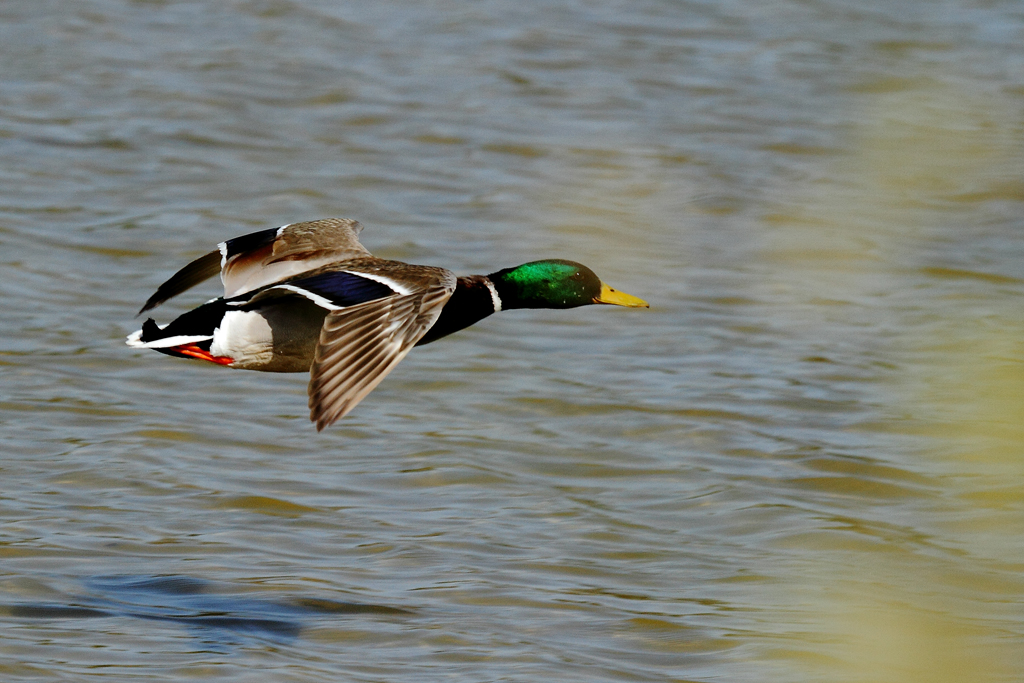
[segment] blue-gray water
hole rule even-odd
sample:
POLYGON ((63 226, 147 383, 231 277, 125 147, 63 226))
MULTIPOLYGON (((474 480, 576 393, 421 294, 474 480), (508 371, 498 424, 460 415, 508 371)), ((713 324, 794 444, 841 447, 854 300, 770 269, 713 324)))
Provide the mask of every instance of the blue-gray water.
MULTIPOLYGON (((6 0, 0 6, 0 363, 5 394, 0 398, 0 673, 4 680, 457 681, 1019 681, 1024 661, 1024 13, 1019 2, 693 1, 434 2, 6 0), (319 435, 307 420, 304 376, 246 373, 125 348, 139 306, 168 275, 221 240, 262 228, 332 215, 362 220, 364 244, 376 254, 476 274, 543 257, 575 258, 652 308, 509 312, 412 354, 348 418, 319 435)), ((161 321, 217 294, 214 282, 157 310, 161 321)))

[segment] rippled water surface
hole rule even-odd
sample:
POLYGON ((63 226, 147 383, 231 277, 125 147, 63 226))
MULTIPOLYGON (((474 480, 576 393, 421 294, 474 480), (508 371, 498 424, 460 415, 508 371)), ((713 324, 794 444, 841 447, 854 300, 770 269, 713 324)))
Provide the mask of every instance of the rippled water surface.
MULTIPOLYGON (((0 6, 0 297, 1 314, 0 671, 4 680, 461 681, 1019 681, 1024 663, 1024 14, 1019 2, 843 1, 433 2, 6 0, 0 6), (347 418, 319 435, 307 420, 304 376, 238 372, 124 347, 140 305, 170 273, 224 239, 263 228, 328 216, 359 218, 374 254, 476 274, 548 256, 587 262, 608 283, 652 302, 650 311, 605 308, 507 312, 413 354, 347 418)), ((217 294, 214 282, 157 310, 163 320, 217 294)))

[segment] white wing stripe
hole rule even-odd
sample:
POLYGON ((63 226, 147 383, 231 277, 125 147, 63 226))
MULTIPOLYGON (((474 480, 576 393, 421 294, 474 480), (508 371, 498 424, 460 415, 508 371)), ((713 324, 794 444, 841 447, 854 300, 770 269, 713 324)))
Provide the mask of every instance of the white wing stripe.
POLYGON ((403 295, 408 295, 412 293, 412 289, 391 279, 376 273, 368 273, 363 271, 351 270, 346 270, 341 272, 346 272, 356 276, 375 281, 390 288, 398 294, 403 295))
POLYGON ((308 299, 317 305, 330 311, 338 310, 342 307, 335 304, 326 298, 309 291, 293 285, 283 284, 268 288, 274 290, 282 289, 294 292, 308 299))

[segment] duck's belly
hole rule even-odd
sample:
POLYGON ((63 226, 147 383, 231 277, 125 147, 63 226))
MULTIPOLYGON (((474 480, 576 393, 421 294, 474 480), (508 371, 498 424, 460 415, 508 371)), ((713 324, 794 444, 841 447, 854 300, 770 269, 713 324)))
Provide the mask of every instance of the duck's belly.
POLYGON ((278 304, 251 311, 228 311, 215 331, 210 349, 211 355, 228 357, 234 360, 229 367, 269 372, 308 372, 312 362, 326 310, 309 302, 292 300, 287 303, 278 304))

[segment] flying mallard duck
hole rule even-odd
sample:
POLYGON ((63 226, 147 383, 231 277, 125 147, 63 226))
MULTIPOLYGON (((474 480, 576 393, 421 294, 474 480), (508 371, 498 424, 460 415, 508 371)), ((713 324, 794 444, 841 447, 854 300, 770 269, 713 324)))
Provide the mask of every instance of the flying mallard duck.
POLYGON ((597 303, 648 308, 647 302, 608 287, 586 266, 567 260, 536 261, 487 275, 457 277, 446 269, 375 258, 356 239, 363 226, 349 219, 325 219, 261 231, 222 242, 218 249, 188 264, 159 287, 138 313, 142 314, 220 272, 224 294, 162 326, 149 319, 127 339, 127 345, 238 368, 271 372, 310 372, 309 407, 318 432, 348 413, 417 345, 425 344, 472 325, 495 312, 519 308, 569 308, 597 303))

